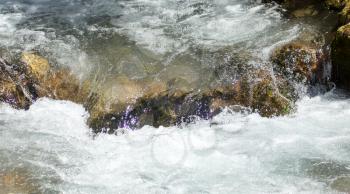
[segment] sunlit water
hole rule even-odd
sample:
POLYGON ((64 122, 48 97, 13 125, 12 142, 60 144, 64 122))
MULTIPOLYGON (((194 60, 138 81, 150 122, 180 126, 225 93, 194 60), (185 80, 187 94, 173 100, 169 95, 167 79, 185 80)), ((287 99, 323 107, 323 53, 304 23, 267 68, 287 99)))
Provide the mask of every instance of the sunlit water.
MULTIPOLYGON (((5 173, 16 171, 26 179, 20 188, 27 184, 38 193, 131 193, 334 193, 330 186, 337 177, 350 176, 350 119, 350 101, 332 93, 312 98, 305 97, 297 103, 297 112, 285 117, 263 118, 256 114, 237 113, 227 110, 210 121, 202 121, 181 127, 155 128, 148 126, 136 131, 119 131, 118 136, 102 134, 95 136, 85 123, 88 115, 82 106, 70 102, 40 99, 27 111, 14 109, 5 104, 0 105, 0 193, 9 181, 1 178, 5 173)), ((248 53, 250 63, 257 65, 268 59, 271 49, 296 37, 305 30, 315 26, 282 18, 281 9, 273 4, 263 5, 256 1, 244 0, 185 1, 155 0, 108 1, 104 0, 0 0, 0 51, 3 57, 10 57, 25 51, 37 51, 56 65, 69 66, 80 77, 88 76, 97 69, 103 76, 126 75, 134 80, 152 76, 166 80, 168 76, 177 75, 190 79, 202 79, 211 67, 217 65, 210 54, 228 48, 229 53, 222 53, 224 57, 232 51, 248 53), (152 72, 142 70, 144 63, 150 64, 152 72), (210 53, 203 57, 204 51, 210 53)))

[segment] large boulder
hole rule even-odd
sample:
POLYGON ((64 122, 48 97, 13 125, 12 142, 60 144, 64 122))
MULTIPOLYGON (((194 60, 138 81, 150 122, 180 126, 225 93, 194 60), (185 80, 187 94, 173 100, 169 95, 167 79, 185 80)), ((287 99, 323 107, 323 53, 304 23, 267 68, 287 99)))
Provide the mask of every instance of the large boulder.
POLYGON ((137 91, 133 96, 130 92, 131 97, 114 98, 108 103, 104 100, 93 106, 100 107, 99 109, 93 109, 89 122, 90 126, 97 132, 103 132, 114 133, 117 128, 138 128, 146 125, 157 126, 169 126, 178 124, 183 122, 188 123, 193 121, 198 118, 208 119, 217 114, 224 108, 234 105, 239 105, 245 107, 250 107, 252 111, 260 113, 263 116, 269 117, 287 114, 293 109, 293 100, 287 95, 283 95, 291 91, 286 92, 289 87, 287 82, 279 78, 274 78, 269 71, 254 69, 250 69, 249 74, 244 74, 240 79, 233 83, 215 87, 200 91, 189 91, 178 89, 171 89, 168 84, 155 87, 155 83, 147 83, 148 87, 154 87, 153 91, 148 93, 140 94, 151 89, 143 90, 144 86, 134 81, 124 81, 124 87, 128 88, 132 91, 137 91), (125 101, 122 99, 130 99, 125 101))
POLYGON ((21 59, 22 63, 11 65, 2 60, 1 79, 4 87, 8 85, 6 92, 2 92, 2 101, 8 102, 14 97, 13 106, 20 108, 27 108, 36 98, 45 97, 62 100, 69 100, 83 105, 91 115, 88 122, 95 132, 105 132, 114 133, 117 128, 139 128, 145 125, 160 126, 170 126, 185 122, 191 122, 198 117, 208 119, 217 114, 224 108, 234 105, 251 108, 251 110, 267 117, 282 115, 289 113, 293 108, 295 97, 293 88, 285 77, 273 74, 270 70, 266 70, 237 61, 227 61, 215 70, 221 79, 213 85, 194 90, 189 79, 176 77, 165 82, 157 79, 149 78, 134 79, 120 75, 108 75, 100 82, 77 79, 75 75, 71 73, 69 69, 55 67, 50 64, 48 60, 34 53, 24 53, 21 59), (233 80, 232 74, 237 74, 233 80))
POLYGON ((243 64, 239 65, 230 63, 222 64, 233 68, 218 68, 217 73, 226 77, 234 72, 240 74, 233 80, 228 80, 194 91, 188 79, 174 78, 165 82, 150 78, 144 79, 132 79, 125 76, 107 76, 101 83, 93 81, 79 80, 67 69, 54 67, 45 58, 33 53, 24 53, 21 60, 23 62, 13 66, 2 60, 1 79, 3 88, 7 88, 1 94, 1 100, 12 104, 18 108, 28 108, 31 103, 40 97, 48 97, 61 100, 69 100, 83 105, 90 114, 89 125, 97 132, 105 132, 114 133, 117 128, 139 128, 145 125, 160 126, 170 126, 185 122, 191 122, 198 117, 208 119, 217 114, 225 107, 235 105, 252 108, 251 110, 267 117, 282 115, 289 113, 293 108, 293 89, 282 76, 275 76, 269 71, 243 64))

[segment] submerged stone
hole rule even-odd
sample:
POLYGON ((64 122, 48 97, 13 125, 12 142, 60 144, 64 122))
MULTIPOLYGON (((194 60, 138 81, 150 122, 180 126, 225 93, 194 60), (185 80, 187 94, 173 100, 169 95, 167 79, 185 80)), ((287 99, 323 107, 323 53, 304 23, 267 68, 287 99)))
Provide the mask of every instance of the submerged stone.
POLYGON ((350 177, 346 176, 342 177, 339 177, 334 180, 331 184, 331 188, 340 192, 349 193, 350 193, 350 177))
POLYGON ((25 170, 19 169, 13 169, 15 170, 4 171, 0 171, 0 193, 9 194, 11 193, 26 194, 41 193, 39 185, 33 181, 34 177, 31 177, 29 172, 25 170))

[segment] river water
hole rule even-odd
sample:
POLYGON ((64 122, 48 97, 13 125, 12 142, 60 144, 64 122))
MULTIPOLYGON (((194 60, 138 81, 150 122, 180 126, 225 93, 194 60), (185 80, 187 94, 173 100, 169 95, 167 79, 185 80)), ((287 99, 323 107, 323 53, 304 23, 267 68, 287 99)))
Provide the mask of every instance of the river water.
MULTIPOLYGON (((57 101, 44 98, 34 103, 28 111, 16 110, 5 104, 0 105, 0 193, 147 193, 336 193, 334 189, 343 190, 350 172, 350 103, 341 92, 332 92, 319 96, 301 98, 297 103, 297 111, 285 117, 263 118, 256 114, 226 110, 209 121, 199 121, 194 124, 164 128, 155 128, 147 126, 135 131, 121 130, 118 136, 102 134, 94 135, 86 124, 88 114, 81 105, 66 101, 57 101)), ((126 76, 132 79, 145 79, 150 77, 166 81, 177 76, 190 82, 192 87, 200 87, 211 82, 203 73, 210 73, 211 67, 217 65, 212 53, 223 53, 219 56, 236 57, 238 61, 245 60, 252 65, 265 65, 272 49, 307 32, 330 30, 319 27, 328 19, 286 19, 281 8, 274 4, 264 5, 254 0, 190 0, 118 0, 0 0, 0 54, 5 58, 14 58, 24 51, 35 51, 49 59, 53 65, 68 66, 81 78, 94 76, 102 80, 107 76, 126 76)))

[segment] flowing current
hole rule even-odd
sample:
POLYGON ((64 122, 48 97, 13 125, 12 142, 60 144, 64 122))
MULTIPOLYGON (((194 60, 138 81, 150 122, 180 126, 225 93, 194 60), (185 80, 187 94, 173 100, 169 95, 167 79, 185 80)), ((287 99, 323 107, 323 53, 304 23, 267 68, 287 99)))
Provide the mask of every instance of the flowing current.
MULTIPOLYGON (((5 104, 0 104, 0 193, 67 193, 71 194, 118 193, 335 193, 344 189, 349 181, 350 167, 350 102, 340 93, 330 92, 324 95, 311 98, 306 96, 297 102, 297 111, 285 117, 263 118, 256 114, 226 110, 209 121, 199 121, 194 124, 164 128, 155 128, 147 126, 135 131, 121 130, 118 136, 102 134, 94 135, 86 124, 88 114, 81 105, 66 101, 57 101, 45 98, 37 100, 27 111, 14 109, 5 104)), ((302 21, 284 18, 282 9, 274 4, 264 4, 251 0, 62 0, 0 0, 0 53, 2 57, 10 59, 25 51, 36 51, 48 58, 54 65, 69 66, 79 77, 125 75, 134 79, 153 78, 165 80, 172 76, 182 76, 196 87, 204 80, 202 74, 215 63, 210 56, 200 58, 198 52, 216 53, 225 48, 233 50, 253 65, 264 64, 272 49, 279 45, 296 38, 306 31, 318 31, 323 21, 302 21), (145 69, 143 63, 152 64, 145 69)))

